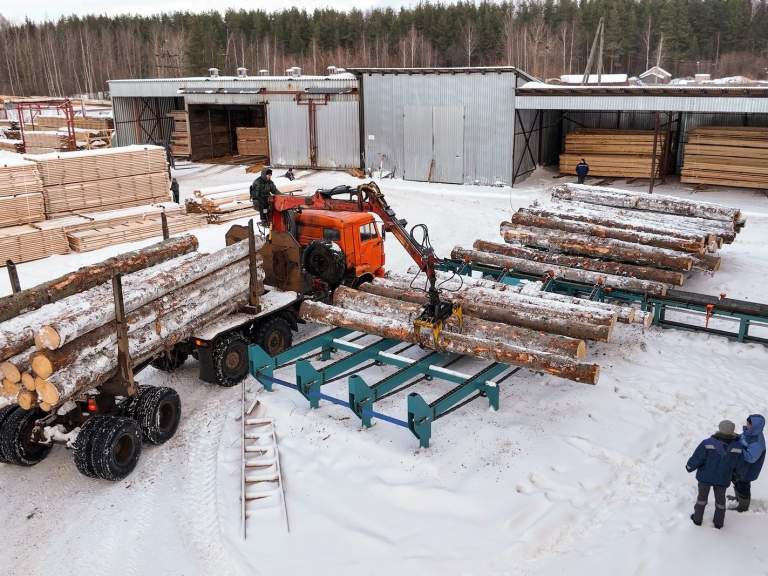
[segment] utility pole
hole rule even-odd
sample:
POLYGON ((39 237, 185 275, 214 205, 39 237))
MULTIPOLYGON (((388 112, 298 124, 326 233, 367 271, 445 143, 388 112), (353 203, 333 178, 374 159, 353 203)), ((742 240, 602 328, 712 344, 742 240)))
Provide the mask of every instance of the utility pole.
POLYGON ((604 17, 600 17, 595 35, 589 55, 588 60, 582 81, 582 85, 587 85, 589 82, 589 77, 598 47, 598 41, 600 41, 600 54, 598 64, 598 70, 602 65, 602 32, 604 25, 604 17))

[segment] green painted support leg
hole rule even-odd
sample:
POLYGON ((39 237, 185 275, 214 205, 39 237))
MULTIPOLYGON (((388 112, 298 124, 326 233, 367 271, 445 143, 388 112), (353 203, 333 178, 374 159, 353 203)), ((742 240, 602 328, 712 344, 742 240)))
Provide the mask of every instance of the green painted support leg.
POLYGON ((420 395, 414 392, 408 395, 407 401, 408 419, 408 426, 412 433, 419 439, 420 447, 428 449, 431 436, 431 426, 433 419, 434 411, 420 395))
POLYGON ((250 374, 254 376, 262 385, 269 392, 273 391, 273 386, 271 380, 260 380, 258 375, 263 374, 272 379, 275 365, 275 360, 258 345, 253 344, 249 346, 248 354, 249 360, 249 368, 250 374))
POLYGON ((318 408, 320 400, 320 391, 323 380, 321 373, 314 368, 309 361, 303 359, 296 361, 296 383, 299 391, 310 403, 311 408, 318 408))
POLYGON ((350 407, 353 411, 361 420, 362 425, 367 428, 372 425, 372 419, 371 414, 375 392, 365 381, 361 376, 355 374, 350 377, 348 382, 349 390, 349 401, 350 407))

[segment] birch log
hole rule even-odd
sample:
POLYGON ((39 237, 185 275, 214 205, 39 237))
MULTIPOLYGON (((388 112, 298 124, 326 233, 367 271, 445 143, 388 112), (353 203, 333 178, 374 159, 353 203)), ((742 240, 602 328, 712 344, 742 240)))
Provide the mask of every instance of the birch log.
POLYGON ((659 268, 663 268, 679 271, 690 271, 694 263, 693 257, 687 253, 626 242, 618 240, 599 238, 538 228, 517 227, 506 231, 504 237, 506 242, 558 251, 565 253, 659 268))
POLYGON ((512 215, 511 222, 502 222, 501 231, 502 238, 506 229, 516 227, 513 225, 552 229, 602 238, 611 238, 623 241, 692 253, 700 254, 704 252, 706 248, 704 236, 689 238, 672 236, 632 230, 577 221, 554 216, 548 217, 536 215, 524 208, 512 215))
POLYGON ((511 244, 501 244, 481 240, 477 240, 472 246, 476 250, 506 255, 538 262, 558 265, 573 268, 577 268, 617 275, 644 279, 679 286, 683 286, 685 276, 680 272, 652 267, 571 255, 548 252, 511 244))
MULTIPOLYGON (((244 240, 211 254, 202 255, 196 259, 170 270, 162 269, 153 273, 153 269, 149 269, 146 274, 139 277, 126 276, 123 283, 124 302, 126 311, 131 311, 186 285, 205 277, 220 269, 225 268, 246 257, 248 253, 248 241, 244 240)), ((37 334, 39 342, 48 349, 55 349, 84 334, 114 320, 114 308, 111 285, 98 292, 78 294, 70 298, 70 308, 59 316, 52 318, 41 327, 37 334), (105 299, 104 290, 108 293, 105 299)), ((264 243, 257 240, 257 250, 264 243)))
POLYGON ((163 241, 141 249, 121 254, 98 263, 82 267, 75 271, 17 293, 0 298, 0 323, 26 312, 38 309, 45 305, 94 287, 109 281, 115 273, 128 274, 143 269, 194 251, 198 248, 198 240, 193 236, 187 235, 163 241))
MULTIPOLYGON (((473 317, 465 314, 460 327, 454 316, 444 329, 475 337, 512 344, 553 354, 565 356, 575 359, 583 359, 586 354, 586 344, 584 340, 536 331, 473 317)), ((384 297, 364 289, 371 284, 366 283, 361 286, 361 290, 356 290, 341 286, 335 290, 333 297, 333 305, 359 312, 366 312, 386 317, 394 313, 412 323, 416 319, 423 309, 422 303, 417 303, 391 297, 384 297)), ((396 296, 398 291, 392 291, 396 296)))
POLYGON ((741 217, 740 210, 713 203, 688 200, 671 196, 629 191, 614 188, 593 186, 566 183, 554 186, 552 190, 552 197, 565 200, 570 200, 616 207, 658 212, 662 213, 726 221, 735 223, 739 221, 741 217))
POLYGON ((665 295, 668 289, 667 285, 652 281, 629 278, 548 264, 542 264, 522 259, 455 247, 451 253, 453 259, 465 259, 470 262, 498 266, 502 268, 515 270, 529 274, 543 276, 551 274, 564 279, 591 284, 601 284, 613 288, 645 293, 653 295, 665 295))
POLYGON ((596 384, 599 376, 599 365, 580 363, 565 357, 531 350, 521 347, 445 331, 441 333, 437 342, 432 330, 425 328, 415 330, 413 325, 400 318, 387 318, 366 313, 357 312, 312 301, 304 301, 300 307, 299 316, 304 320, 360 331, 380 336, 419 344, 427 348, 525 367, 582 383, 596 384))
MULTIPOLYGON (((599 316, 588 314, 571 314, 566 311, 554 312, 553 309, 529 304, 521 300, 507 300, 507 293, 491 291, 480 287, 469 290, 443 294, 444 298, 461 304, 465 313, 486 320, 574 338, 602 341, 608 341, 612 332, 615 315, 599 316)), ((410 302, 425 304, 428 300, 426 293, 420 290, 403 288, 378 279, 373 282, 361 285, 360 289, 371 294, 375 294, 388 298, 398 298, 410 302)))

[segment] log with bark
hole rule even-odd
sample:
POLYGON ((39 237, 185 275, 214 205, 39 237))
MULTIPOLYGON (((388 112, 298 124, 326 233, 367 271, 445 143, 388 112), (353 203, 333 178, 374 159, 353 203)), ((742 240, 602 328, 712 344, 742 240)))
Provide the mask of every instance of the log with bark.
POLYGON ((0 298, 0 322, 6 321, 19 315, 107 282, 117 273, 128 274, 197 250, 198 242, 194 236, 188 235, 166 240, 138 250, 121 254, 98 263, 82 267, 77 270, 36 286, 11 295, 0 298))
MULTIPOLYGON (((125 276, 123 283, 124 303, 126 311, 131 311, 171 292, 222 269, 226 269, 237 262, 248 257, 248 241, 242 241, 211 254, 201 255, 194 259, 169 270, 155 267, 140 274, 125 276)), ((69 298, 67 310, 49 319, 37 332, 38 342, 47 349, 55 349, 84 334, 114 320, 114 305, 112 297, 111 284, 69 298)), ((257 251, 263 244, 263 240, 257 239, 257 251)))
POLYGON ((678 286, 682 286, 685 278, 682 273, 675 271, 646 266, 641 266, 619 262, 598 259, 543 251, 512 244, 502 244, 480 240, 476 240, 472 247, 476 250, 506 255, 538 262, 588 270, 622 276, 645 279, 678 286))
MULTIPOLYGON (((511 344, 577 359, 586 357, 586 343, 581 339, 541 332, 520 327, 481 319, 464 313, 461 323, 453 315, 444 329, 472 336, 511 344)), ((333 297, 333 305, 360 312, 366 312, 381 316, 389 316, 393 311, 411 323, 418 317, 423 308, 423 303, 403 299, 402 294, 405 290, 387 290, 379 291, 372 289, 374 285, 381 286, 381 281, 376 280, 372 283, 366 283, 360 286, 360 291, 341 286, 335 290, 333 297)))
POLYGON ((506 231, 504 237, 506 242, 546 249, 570 254, 590 257, 678 271, 690 271, 694 263, 693 257, 686 253, 610 239, 600 238, 540 228, 515 227, 506 231))
POLYGON ((603 238, 611 238, 628 242, 698 254, 702 254, 706 249, 705 236, 695 237, 678 237, 613 227, 567 219, 555 216, 547 217, 534 214, 530 209, 522 208, 512 215, 511 222, 502 222, 500 231, 503 238, 505 230, 519 226, 551 229, 603 238))
POLYGON ((565 357, 532 350, 521 347, 446 331, 441 332, 436 342, 434 332, 427 328, 416 328, 404 318, 388 318, 367 313, 354 311, 311 301, 304 301, 300 307, 299 316, 304 320, 355 330, 383 337, 419 344, 427 348, 525 367, 582 383, 596 384, 599 376, 599 365, 581 363, 565 357))
POLYGON ((665 195, 653 194, 623 190, 614 188, 565 183, 557 185, 552 188, 552 197, 558 199, 576 201, 607 206, 657 212, 682 216, 687 216, 738 223, 742 221, 740 210, 712 203, 695 201, 665 195))
MULTIPOLYGON (((442 295, 444 299, 461 304, 465 313, 484 320, 580 339, 608 341, 611 336, 616 316, 613 312, 607 312, 571 305, 567 308, 558 309, 553 306, 548 306, 545 301, 527 300, 512 292, 499 292, 483 288, 477 287, 472 289, 453 292, 444 291, 442 295)), ((378 279, 373 282, 361 285, 360 290, 388 298, 398 298, 408 302, 424 304, 428 301, 428 296, 423 290, 411 289, 385 279, 378 279)))
POLYGON ((543 264, 518 258, 465 249, 457 246, 451 251, 452 258, 519 271, 528 274, 544 277, 552 274, 563 279, 592 284, 601 284, 607 287, 645 293, 652 295, 665 295, 668 289, 667 285, 653 281, 622 277, 613 275, 559 266, 551 264, 543 264))

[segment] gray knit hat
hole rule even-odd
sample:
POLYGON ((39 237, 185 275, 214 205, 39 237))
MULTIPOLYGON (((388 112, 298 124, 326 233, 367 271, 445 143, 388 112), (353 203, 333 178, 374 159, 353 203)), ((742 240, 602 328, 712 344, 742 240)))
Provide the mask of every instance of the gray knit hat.
POLYGON ((731 436, 735 436, 735 425, 732 421, 728 420, 724 420, 719 423, 718 430, 719 433, 724 435, 731 436))

